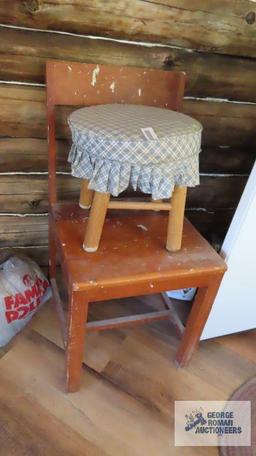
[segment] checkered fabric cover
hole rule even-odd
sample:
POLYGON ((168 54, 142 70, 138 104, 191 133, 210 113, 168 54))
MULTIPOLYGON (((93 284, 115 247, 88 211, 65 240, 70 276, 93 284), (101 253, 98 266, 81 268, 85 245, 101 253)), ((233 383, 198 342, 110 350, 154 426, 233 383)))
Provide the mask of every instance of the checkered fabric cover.
POLYGON ((99 192, 108 192, 116 197, 131 184, 134 190, 139 189, 145 193, 151 194, 153 199, 170 198, 175 184, 186 186, 196 186, 199 182, 199 173, 198 158, 200 150, 202 126, 199 122, 184 114, 166 109, 136 105, 114 104, 107 104, 78 109, 69 116, 68 121, 72 134, 73 143, 69 155, 73 176, 88 179, 90 188, 99 192), (152 139, 145 137, 142 131, 143 128, 152 128, 154 134, 152 139))

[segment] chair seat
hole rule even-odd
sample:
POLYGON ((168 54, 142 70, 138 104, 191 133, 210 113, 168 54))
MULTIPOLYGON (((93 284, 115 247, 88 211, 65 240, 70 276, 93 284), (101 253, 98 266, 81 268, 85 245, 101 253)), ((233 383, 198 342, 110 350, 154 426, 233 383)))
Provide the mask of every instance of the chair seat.
POLYGON ((55 220, 55 235, 60 251, 68 283, 73 284, 75 290, 85 290, 91 300, 102 300, 106 294, 106 299, 120 297, 120 287, 122 287, 122 296, 129 296, 129 286, 138 286, 138 294, 155 293, 168 289, 172 289, 172 279, 177 283, 177 277, 181 280, 182 286, 193 286, 193 276, 203 283, 207 275, 212 276, 214 270, 217 274, 226 270, 226 266, 223 260, 191 224, 185 219, 182 246, 180 251, 173 253, 168 252, 164 247, 166 237, 167 217, 166 213, 121 211, 120 213, 109 211, 106 221, 99 250, 92 255, 83 251, 82 244, 88 213, 80 209, 78 205, 73 203, 54 204, 52 215, 55 220))
POLYGON ((139 189, 145 193, 152 194, 153 199, 167 198, 171 196, 174 185, 193 186, 199 184, 198 155, 200 151, 202 126, 199 122, 184 114, 166 109, 146 106, 119 104, 109 104, 88 107, 77 110, 70 115, 68 120, 72 133, 73 144, 69 156, 69 160, 72 165, 72 176, 90 180, 89 188, 97 191, 110 193, 116 197, 131 184, 135 190, 139 189))

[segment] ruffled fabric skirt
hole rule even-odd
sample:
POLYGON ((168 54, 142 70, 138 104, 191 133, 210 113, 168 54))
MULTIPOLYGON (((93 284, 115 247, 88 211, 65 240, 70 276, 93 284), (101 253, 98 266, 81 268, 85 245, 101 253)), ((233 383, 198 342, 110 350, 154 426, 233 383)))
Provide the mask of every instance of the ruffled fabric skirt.
POLYGON ((88 153, 85 148, 73 143, 69 155, 68 160, 71 164, 71 168, 72 176, 89 180, 89 188, 95 191, 109 193, 116 197, 131 185, 134 190, 139 190, 147 194, 151 194, 154 200, 161 199, 170 198, 175 185, 192 187, 199 184, 199 174, 198 153, 178 159, 155 163, 146 164, 142 163, 131 163, 107 158, 106 156, 102 157, 98 154, 88 153))

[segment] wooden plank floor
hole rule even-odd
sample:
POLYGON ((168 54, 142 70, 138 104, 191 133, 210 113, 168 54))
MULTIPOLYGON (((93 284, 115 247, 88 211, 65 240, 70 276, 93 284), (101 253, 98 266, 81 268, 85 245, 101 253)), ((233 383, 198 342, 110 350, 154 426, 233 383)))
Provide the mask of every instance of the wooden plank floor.
MULTIPOLYGON (((178 342, 173 329, 168 322, 119 331, 110 331, 99 333, 90 333, 87 337, 81 389, 78 393, 68 395, 64 394, 64 379, 63 372, 64 356, 55 312, 49 302, 38 314, 27 329, 16 338, 10 349, 1 351, 0 374, 0 455, 8 456, 33 455, 78 455, 145 456, 193 455, 218 456, 217 448, 175 448, 173 440, 173 420, 174 400, 225 400, 241 384, 256 374, 256 331, 235 335, 201 343, 200 349, 193 358, 188 368, 177 370, 173 362, 178 342)), ((108 317, 117 313, 152 309, 155 305, 152 297, 147 303, 142 299, 127 299, 121 304, 117 302, 91 305, 92 318, 108 317)))

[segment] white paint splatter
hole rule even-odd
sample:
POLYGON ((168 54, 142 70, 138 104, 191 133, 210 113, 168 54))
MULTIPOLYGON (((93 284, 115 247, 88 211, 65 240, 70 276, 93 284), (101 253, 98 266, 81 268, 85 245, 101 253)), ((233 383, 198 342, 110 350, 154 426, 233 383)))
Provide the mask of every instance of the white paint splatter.
POLYGON ((206 208, 200 207, 196 208, 196 207, 192 208, 188 208, 187 207, 186 212, 195 212, 193 211, 200 212, 208 212, 206 208))
POLYGON ((115 90, 116 83, 114 80, 110 86, 110 88, 112 92, 113 94, 115 90))
POLYGON ((137 227, 140 228, 145 231, 148 231, 148 229, 145 225, 139 224, 138 223, 137 227))
POLYGON ((8 216, 9 217, 19 217, 23 218, 28 217, 47 217, 48 215, 48 213, 41 213, 37 214, 31 213, 23 213, 25 214, 16 213, 2 212, 0 215, 0 217, 8 216))
POLYGON ((225 177, 223 178, 230 177, 235 177, 237 176, 242 177, 246 177, 249 175, 245 173, 213 173, 200 173, 200 176, 215 177, 225 177))
POLYGON ((214 102, 225 103, 239 104, 248 105, 253 105, 256 103, 254 102, 248 102, 244 101, 232 100, 225 98, 206 97, 203 98, 201 97, 185 96, 184 99, 187 100, 193 100, 209 102, 214 102))
MULTIPOLYGON (((38 29, 30 27, 25 27, 12 25, 8 25, 0 23, 1 28, 8 28, 26 30, 38 32, 39 31, 45 33, 52 33, 61 35, 65 35, 77 37, 87 38, 93 40, 101 40, 105 41, 116 42, 126 44, 137 46, 152 47, 168 48, 173 49, 178 49, 187 50, 191 52, 202 52, 198 50, 194 51, 193 49, 187 49, 183 47, 160 43, 150 42, 137 41, 133 41, 121 39, 107 37, 95 35, 86 35, 69 32, 59 31, 54 30, 50 29, 44 30, 46 29, 38 29)), ((248 0, 253 1, 255 0, 248 0)))
POLYGON ((95 86, 97 81, 97 77, 100 71, 99 65, 97 65, 94 69, 92 73, 92 77, 91 84, 93 86, 95 86))

